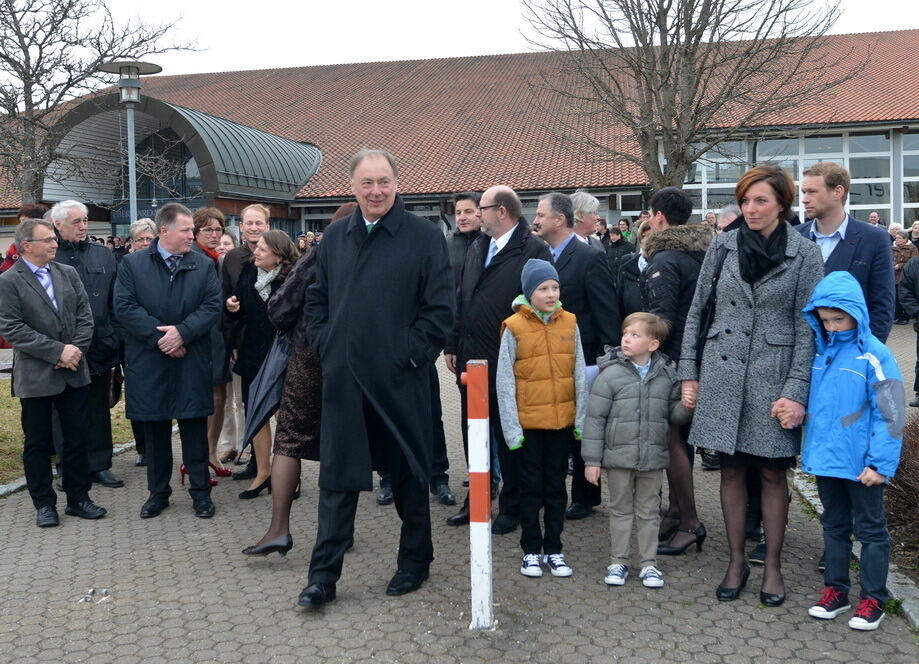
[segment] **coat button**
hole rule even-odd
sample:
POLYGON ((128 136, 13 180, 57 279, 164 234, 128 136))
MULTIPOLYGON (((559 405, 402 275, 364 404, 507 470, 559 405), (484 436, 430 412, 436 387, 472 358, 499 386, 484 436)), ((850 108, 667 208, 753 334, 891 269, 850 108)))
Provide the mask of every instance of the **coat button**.
POLYGON ((736 301, 733 300, 729 303, 733 306, 736 306, 736 301))
POLYGON ((726 334, 730 334, 732 333, 731 329, 726 329, 725 332, 726 334))
POLYGON ((745 364, 746 362, 747 361, 743 358, 741 358, 740 362, 742 363, 740 364, 745 364))
POLYGON ((727 361, 728 359, 729 358, 725 355, 722 355, 721 358, 723 361, 727 361))

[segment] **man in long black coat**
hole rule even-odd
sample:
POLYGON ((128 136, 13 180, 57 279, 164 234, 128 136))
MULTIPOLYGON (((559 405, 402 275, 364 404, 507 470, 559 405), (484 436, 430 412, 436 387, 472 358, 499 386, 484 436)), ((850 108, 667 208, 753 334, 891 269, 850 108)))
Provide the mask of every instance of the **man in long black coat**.
MULTIPOLYGON (((515 460, 505 443, 499 417, 495 385, 502 321, 512 314, 511 303, 522 290, 521 275, 523 266, 529 258, 537 258, 552 261, 546 242, 531 234, 528 223, 521 216, 522 206, 515 192, 507 186, 496 186, 487 190, 481 197, 478 213, 482 221, 482 235, 469 246, 458 290, 456 323, 445 347, 446 364, 459 378, 469 360, 487 360, 489 369, 490 442, 493 456, 497 451, 503 484, 499 498, 499 513, 492 526, 493 533, 502 534, 513 531, 519 523, 519 503, 515 460)), ((469 522, 468 495, 464 506, 458 513, 448 518, 448 525, 463 525, 469 522)), ((466 426, 466 386, 460 385, 465 448, 468 444, 465 436, 466 426)))
POLYGON ((391 474, 395 506, 403 522, 396 571, 385 592, 395 596, 416 590, 427 577, 433 553, 427 486, 431 474, 432 428, 429 367, 442 349, 453 315, 452 275, 444 236, 434 224, 406 211, 397 193, 397 168, 393 157, 384 151, 362 150, 351 161, 351 186, 359 205, 354 214, 328 225, 319 252, 315 283, 307 290, 308 339, 322 360, 323 386, 319 486, 318 531, 310 564, 309 584, 300 594, 299 605, 316 607, 334 599, 345 553, 352 540, 359 491, 373 490, 372 469, 385 469, 391 474))

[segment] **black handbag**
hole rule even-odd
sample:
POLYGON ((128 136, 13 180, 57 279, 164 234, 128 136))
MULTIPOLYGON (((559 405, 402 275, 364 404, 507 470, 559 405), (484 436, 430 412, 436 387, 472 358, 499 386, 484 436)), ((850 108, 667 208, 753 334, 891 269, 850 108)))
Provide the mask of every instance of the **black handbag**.
POLYGON ((709 331, 713 322, 716 308, 717 296, 716 297, 717 286, 727 253, 727 249, 723 246, 719 248, 715 269, 710 286, 710 290, 706 301, 701 310, 699 318, 699 325, 697 329, 695 342, 697 371, 701 371, 702 358, 709 331))

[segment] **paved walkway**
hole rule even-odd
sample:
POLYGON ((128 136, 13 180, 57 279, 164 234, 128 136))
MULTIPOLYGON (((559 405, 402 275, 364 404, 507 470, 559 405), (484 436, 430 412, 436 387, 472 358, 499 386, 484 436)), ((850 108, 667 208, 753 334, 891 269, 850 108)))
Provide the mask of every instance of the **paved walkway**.
MULTIPOLYGON (((537 662, 844 662, 869 660, 912 664, 919 661, 919 643, 901 618, 889 617, 876 633, 855 633, 840 619, 824 622, 805 615, 822 586, 815 560, 821 546, 820 524, 793 501, 784 556, 788 601, 776 610, 758 605, 761 568, 754 568, 747 591, 734 603, 718 603, 713 595, 726 563, 726 545, 718 500, 718 473, 695 472, 699 511, 710 532, 701 552, 660 561, 668 585, 658 590, 644 589, 633 576, 623 588, 606 588, 602 579, 608 556, 608 529, 603 508, 595 517, 567 524, 562 540, 575 573, 570 579, 527 579, 519 574, 519 532, 494 538, 496 629, 489 632, 469 632, 468 529, 442 525, 455 508, 432 504, 436 557, 429 581, 418 592, 399 598, 385 597, 384 587, 394 570, 399 521, 392 507, 377 507, 370 494, 361 497, 353 552, 347 556, 337 600, 318 613, 305 613, 294 605, 304 583, 316 524, 316 464, 303 465, 304 494, 293 510, 295 547, 287 558, 245 559, 239 550, 261 537, 270 515, 270 498, 238 501, 242 483, 224 480, 213 491, 219 514, 210 522, 193 518, 189 496, 175 483, 172 505, 160 518, 140 521, 137 513, 146 495, 144 476, 130 453, 117 457, 114 470, 127 479, 126 489, 95 488, 93 498, 111 511, 99 522, 85 522, 63 516, 60 528, 39 530, 26 492, 0 499, 0 532, 4 541, 0 558, 0 662, 78 662, 132 664, 136 662, 384 662, 427 663, 528 661, 537 662), (89 588, 107 589, 110 597, 99 604, 77 602, 89 588)), ((449 375, 442 369, 445 421, 454 469, 462 468, 457 395, 449 375)), ((911 382, 914 335, 911 328, 897 327, 891 343, 911 382)), ((453 489, 462 495, 460 471, 452 479, 453 489)))

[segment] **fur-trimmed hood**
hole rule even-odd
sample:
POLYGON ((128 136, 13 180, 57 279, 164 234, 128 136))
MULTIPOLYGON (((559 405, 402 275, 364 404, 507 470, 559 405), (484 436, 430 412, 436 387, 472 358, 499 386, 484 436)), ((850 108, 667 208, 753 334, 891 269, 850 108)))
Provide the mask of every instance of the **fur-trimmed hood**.
POLYGON ((699 224, 687 224, 678 226, 672 226, 652 234, 645 239, 643 245, 646 258, 650 261, 656 253, 666 250, 686 252, 705 252, 714 238, 714 233, 707 225, 699 224))

